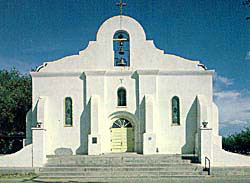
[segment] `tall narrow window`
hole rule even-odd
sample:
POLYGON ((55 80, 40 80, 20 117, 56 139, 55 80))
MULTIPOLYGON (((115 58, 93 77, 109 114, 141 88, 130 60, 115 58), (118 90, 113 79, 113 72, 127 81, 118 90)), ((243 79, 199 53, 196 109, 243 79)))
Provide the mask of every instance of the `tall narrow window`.
POLYGON ((65 125, 68 126, 72 126, 72 99, 70 97, 66 97, 65 100, 65 125))
POLYGON ((126 106, 126 90, 123 88, 119 88, 117 92, 118 102, 118 106, 126 106))
POLYGON ((120 30, 114 34, 113 41, 114 59, 114 66, 130 66, 130 48, 129 35, 126 31, 120 30))
POLYGON ((176 96, 175 95, 172 99, 172 124, 179 125, 180 125, 180 111, 179 102, 179 98, 176 96))

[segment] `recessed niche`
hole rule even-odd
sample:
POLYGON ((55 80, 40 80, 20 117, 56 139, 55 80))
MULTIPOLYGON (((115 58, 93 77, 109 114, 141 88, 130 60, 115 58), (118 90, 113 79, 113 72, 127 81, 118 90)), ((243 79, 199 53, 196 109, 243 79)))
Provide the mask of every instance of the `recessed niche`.
POLYGON ((97 144, 97 137, 92 137, 92 144, 97 144))

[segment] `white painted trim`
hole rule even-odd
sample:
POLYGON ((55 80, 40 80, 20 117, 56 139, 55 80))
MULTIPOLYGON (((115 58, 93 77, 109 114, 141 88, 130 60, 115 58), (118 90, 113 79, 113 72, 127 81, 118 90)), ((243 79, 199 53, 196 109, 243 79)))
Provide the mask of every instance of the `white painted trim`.
POLYGON ((159 75, 213 75, 215 71, 214 70, 198 71, 194 71, 196 70, 192 71, 173 71, 159 70, 158 76, 159 75))
POLYGON ((191 71, 181 71, 175 70, 177 71, 160 70, 138 70, 135 72, 139 75, 213 75, 215 71, 214 70, 198 71, 192 70, 194 71, 189 70, 191 71))
POLYGON ((136 73, 139 75, 212 75, 216 72, 214 70, 198 71, 192 70, 194 71, 181 71, 175 70, 177 71, 159 70, 143 70, 129 71, 123 70, 111 71, 107 71, 102 70, 98 71, 93 71, 73 72, 32 72, 30 73, 32 77, 79 77, 83 74, 86 76, 128 76, 133 74, 136 73))
POLYGON ((82 72, 30 72, 31 76, 34 77, 80 77, 82 74, 82 72))

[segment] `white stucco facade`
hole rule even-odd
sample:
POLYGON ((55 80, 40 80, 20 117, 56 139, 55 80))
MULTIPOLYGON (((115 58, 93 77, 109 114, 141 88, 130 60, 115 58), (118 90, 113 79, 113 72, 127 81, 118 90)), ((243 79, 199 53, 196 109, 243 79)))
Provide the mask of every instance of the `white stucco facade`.
MULTIPOLYGON (((35 166, 42 166, 46 161, 46 155, 57 154, 58 150, 65 149, 75 154, 82 154, 97 155, 105 153, 112 153, 112 140, 111 134, 112 126, 117 119, 125 119, 132 123, 133 129, 133 152, 145 154, 197 154, 203 165, 207 156, 214 166, 227 166, 226 162, 217 157, 225 154, 221 147, 221 138, 218 134, 218 110, 213 101, 213 88, 212 84, 213 70, 208 70, 198 61, 192 61, 174 55, 166 54, 161 50, 155 47, 153 41, 147 40, 142 26, 134 19, 123 15, 121 24, 120 16, 115 16, 104 22, 98 31, 96 41, 90 41, 88 47, 77 55, 70 56, 51 62, 46 62, 35 72, 31 72, 33 88, 32 110, 27 117, 27 144, 32 143, 33 147, 39 148, 35 157, 41 157, 35 166), (121 30, 129 34, 129 66, 115 66, 114 61, 113 37, 116 32, 121 30), (65 100, 68 96, 72 99, 72 125, 66 125, 65 118, 65 100), (179 119, 178 123, 173 123, 173 97, 179 97, 179 119), (120 87, 126 90, 126 105, 119 106, 117 92, 120 87), (202 122, 208 122, 205 128, 202 122), (31 129, 37 124, 39 128, 31 129), (35 141, 40 141, 38 147, 35 141)), ((247 158, 240 156, 237 161, 250 162, 247 158)), ((230 165, 234 165, 233 161, 230 165)))

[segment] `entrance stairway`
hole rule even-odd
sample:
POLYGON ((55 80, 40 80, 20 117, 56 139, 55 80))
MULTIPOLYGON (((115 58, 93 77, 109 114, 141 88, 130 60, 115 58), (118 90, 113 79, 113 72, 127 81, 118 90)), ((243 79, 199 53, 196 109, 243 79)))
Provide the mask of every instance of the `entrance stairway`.
POLYGON ((199 176, 207 176, 208 174, 200 165, 191 163, 190 160, 183 159, 181 155, 145 155, 131 154, 111 154, 95 156, 80 155, 70 156, 58 156, 54 155, 48 156, 47 155, 48 161, 44 168, 40 168, 38 173, 40 178, 107 178, 143 178, 166 177, 181 177, 190 176, 194 177, 199 176))

